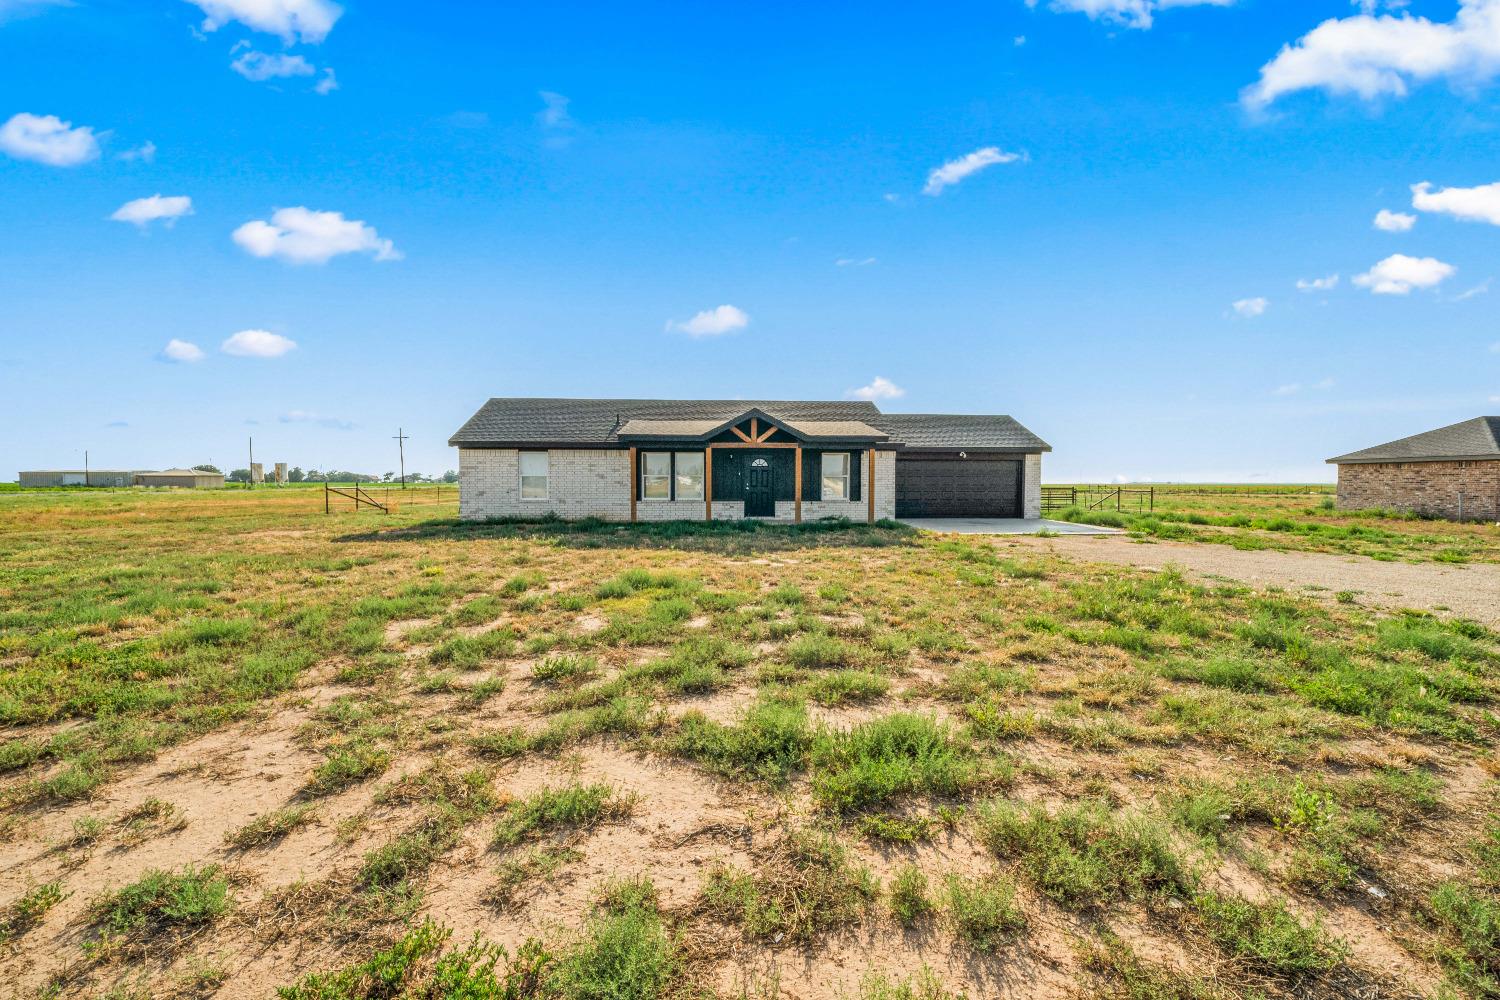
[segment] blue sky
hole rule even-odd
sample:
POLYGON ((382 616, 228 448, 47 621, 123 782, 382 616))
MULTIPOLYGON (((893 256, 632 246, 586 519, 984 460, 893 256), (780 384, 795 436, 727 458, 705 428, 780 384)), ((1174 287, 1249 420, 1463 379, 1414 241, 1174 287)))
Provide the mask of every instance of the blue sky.
POLYGON ((380 472, 393 469, 396 426, 408 432, 408 467, 434 473, 458 464, 445 438, 492 394, 836 398, 864 390, 890 411, 1010 412, 1053 444, 1046 479, 1310 480, 1331 478, 1324 457, 1500 408, 1500 151, 1500 0, 1360 5, 1341 0, 992 0, 917 9, 908 4, 496 5, 310 0, 0 0, 0 472, 79 465, 86 447, 95 468, 243 463, 247 436, 263 460, 380 472))

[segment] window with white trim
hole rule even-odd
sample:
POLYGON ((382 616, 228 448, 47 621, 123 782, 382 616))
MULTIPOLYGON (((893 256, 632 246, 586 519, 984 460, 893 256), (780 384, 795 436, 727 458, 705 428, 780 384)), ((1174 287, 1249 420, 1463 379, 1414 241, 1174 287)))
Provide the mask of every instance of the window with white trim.
POLYGON ((646 452, 641 454, 642 497, 647 500, 669 500, 671 495, 671 453, 663 452, 646 452))
POLYGON ((548 453, 543 451, 533 451, 519 453, 519 468, 521 499, 547 499, 549 494, 548 473, 548 453))
POLYGON ((847 500, 849 496, 850 464, 850 453, 824 453, 821 458, 822 472, 822 500, 847 500))
POLYGON ((704 496, 705 474, 703 452, 675 452, 674 459, 675 499, 682 500, 702 500, 704 496))

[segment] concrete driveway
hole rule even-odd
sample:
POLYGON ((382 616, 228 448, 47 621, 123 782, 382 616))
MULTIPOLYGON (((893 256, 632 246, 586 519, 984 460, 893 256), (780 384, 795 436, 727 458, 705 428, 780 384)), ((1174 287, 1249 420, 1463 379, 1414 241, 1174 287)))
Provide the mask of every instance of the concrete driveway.
POLYGON ((1108 535, 1124 533, 1119 529, 1045 519, 1013 518, 914 518, 900 519, 902 523, 921 530, 942 533, 997 535, 1033 535, 1044 530, 1062 535, 1108 535))

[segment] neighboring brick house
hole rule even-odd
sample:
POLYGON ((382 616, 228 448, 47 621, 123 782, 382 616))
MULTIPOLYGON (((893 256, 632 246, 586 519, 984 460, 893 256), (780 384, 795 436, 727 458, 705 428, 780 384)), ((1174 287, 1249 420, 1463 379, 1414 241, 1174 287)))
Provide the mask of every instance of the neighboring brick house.
POLYGON ((871 522, 889 517, 1040 517, 1040 455, 1051 447, 1007 415, 884 414, 871 402, 499 398, 489 400, 448 442, 460 450, 460 515, 466 519, 543 516, 639 521, 757 518, 790 522, 835 517, 871 522))
POLYGON ((1500 416, 1483 416, 1327 460, 1338 467, 1337 503, 1340 509, 1389 508, 1454 520, 1500 520, 1500 416))

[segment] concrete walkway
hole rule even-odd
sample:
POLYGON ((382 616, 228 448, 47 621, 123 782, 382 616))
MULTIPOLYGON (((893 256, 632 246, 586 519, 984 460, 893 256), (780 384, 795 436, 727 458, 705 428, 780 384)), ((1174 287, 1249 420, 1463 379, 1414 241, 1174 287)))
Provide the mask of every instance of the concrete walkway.
POLYGON ((994 535, 1033 535, 1044 530, 1062 535, 1104 535, 1121 534, 1120 529, 1046 519, 1008 518, 909 518, 901 519, 902 523, 921 530, 942 533, 994 535))

